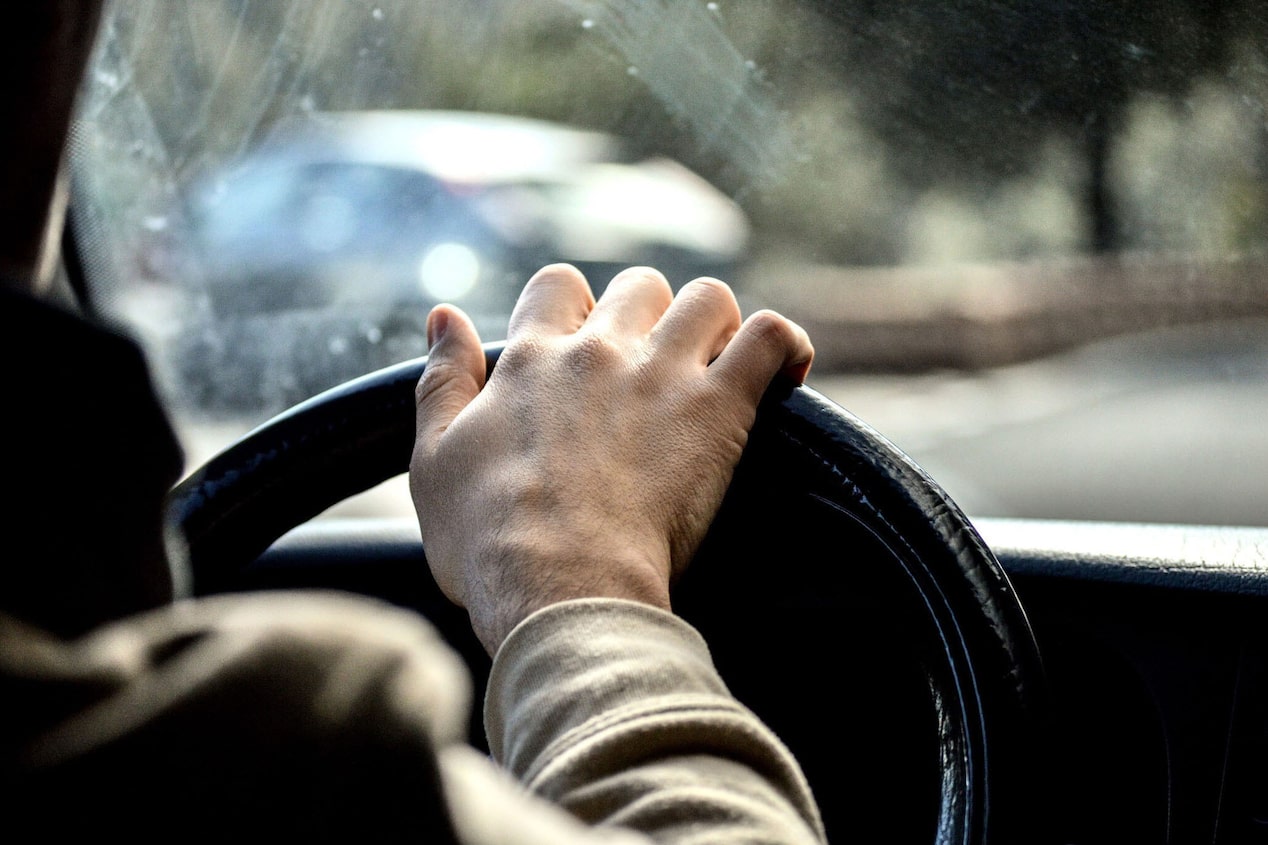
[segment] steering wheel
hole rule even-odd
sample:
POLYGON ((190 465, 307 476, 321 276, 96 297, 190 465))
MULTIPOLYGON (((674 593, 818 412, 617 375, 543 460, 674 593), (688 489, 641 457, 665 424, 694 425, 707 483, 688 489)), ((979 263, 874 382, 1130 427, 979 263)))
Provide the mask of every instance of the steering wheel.
MULTIPOLYGON (((918 465, 872 428, 810 388, 777 381, 768 391, 726 498, 700 550, 673 592, 674 609, 703 633, 732 692, 772 726, 800 760, 823 811, 829 837, 883 832, 891 842, 996 843, 1021 838, 1041 792, 1043 727, 1047 708, 1041 659, 1025 612, 999 563, 961 510, 918 465)), ((187 538, 195 595, 256 588, 261 554, 283 534, 332 505, 407 470, 413 442, 414 390, 426 358, 395 365, 341 385, 298 405, 247 435, 188 477, 172 493, 169 508, 187 538)), ((414 601, 448 636, 461 643, 466 614, 455 614, 426 574, 422 548, 408 566, 427 587, 414 601)), ((490 373, 503 344, 485 344, 490 373)), ((479 688, 487 666, 469 657, 479 688)))

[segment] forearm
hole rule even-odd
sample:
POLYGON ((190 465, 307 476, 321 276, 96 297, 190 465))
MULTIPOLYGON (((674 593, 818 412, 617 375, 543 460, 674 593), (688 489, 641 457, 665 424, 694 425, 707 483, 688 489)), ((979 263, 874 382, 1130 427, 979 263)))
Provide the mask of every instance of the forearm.
POLYGON ((554 801, 588 823, 630 827, 663 842, 815 842, 824 839, 817 808, 796 762, 771 731, 731 696, 714 668, 704 641, 684 621, 649 606, 615 600, 585 600, 558 604, 529 618, 511 634, 497 654, 486 700, 486 727, 494 756, 530 789, 554 801))

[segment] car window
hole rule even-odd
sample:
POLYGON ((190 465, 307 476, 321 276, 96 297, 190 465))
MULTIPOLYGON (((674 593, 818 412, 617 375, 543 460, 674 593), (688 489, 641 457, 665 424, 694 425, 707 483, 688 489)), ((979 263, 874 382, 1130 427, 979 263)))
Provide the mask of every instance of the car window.
POLYGON ((501 338, 520 286, 542 263, 573 261, 599 289, 622 266, 652 264, 678 285, 703 274, 730 281, 746 310, 773 306, 806 325, 819 352, 810 384, 873 424, 911 454, 972 514, 1268 525, 1268 439, 1261 433, 1268 383, 1268 15, 1257 1, 871 3, 866 0, 466 0, 133 0, 110 5, 82 96, 73 142, 73 219, 95 301, 146 344, 194 464, 285 407, 357 374, 425 353, 423 321, 431 304, 451 300, 471 313, 486 340, 501 338))

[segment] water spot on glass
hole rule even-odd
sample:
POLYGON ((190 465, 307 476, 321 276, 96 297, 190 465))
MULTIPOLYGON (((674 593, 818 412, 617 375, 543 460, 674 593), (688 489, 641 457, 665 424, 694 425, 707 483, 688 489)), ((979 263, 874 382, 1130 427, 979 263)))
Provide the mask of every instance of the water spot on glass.
POLYGON ((755 61, 751 59, 744 61, 745 68, 750 71, 756 70, 757 66, 755 61))
POLYGON ((366 330, 366 337, 369 342, 376 345, 382 341, 383 337, 383 332, 380 326, 374 325, 368 327, 366 330))
POLYGON ((95 74, 96 80, 112 89, 117 89, 119 86, 119 77, 117 73, 102 69, 98 69, 95 74))
POLYGON ((302 110, 311 112, 315 110, 315 100, 312 94, 306 94, 299 100, 299 105, 302 110))
POLYGON ((706 5, 706 9, 712 12, 717 12, 719 9, 719 4, 716 2, 707 2, 706 5))
POLYGON ((371 15, 374 20, 379 21, 384 20, 384 11, 380 8, 377 7, 372 10, 371 15))
POLYGON ((582 28, 586 29, 590 29, 594 27, 595 23, 593 19, 582 19, 581 24, 582 28))
POLYGON ((328 348, 331 354, 338 355, 345 354, 348 350, 350 345, 347 339, 341 336, 336 336, 329 339, 328 348))
POLYGON ((368 47, 362 47, 358 49, 358 56, 363 58, 367 56, 370 52, 368 47))
POLYGON ((166 216, 158 215, 151 215, 145 217, 142 222, 145 229, 152 232, 157 232, 166 229, 168 225, 168 220, 166 216))
POLYGON ((639 74, 639 70, 636 66, 632 66, 627 67, 627 74, 631 76, 636 76, 639 74))

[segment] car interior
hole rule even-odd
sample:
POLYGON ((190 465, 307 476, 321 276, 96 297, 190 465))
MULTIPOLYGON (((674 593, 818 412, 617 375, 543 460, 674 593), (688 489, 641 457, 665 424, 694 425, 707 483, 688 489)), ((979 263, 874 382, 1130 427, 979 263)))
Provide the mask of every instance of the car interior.
MULTIPOLYGON (((780 735, 805 767, 832 842, 1268 843, 1268 338, 1268 5, 1254 0, 868 2, 864 0, 462 0, 134 0, 108 4, 71 133, 71 196, 61 278, 84 310, 120 325, 143 345, 190 462, 169 506, 189 545, 194 595, 300 587, 349 590, 415 609, 434 622, 469 664, 478 691, 489 663, 459 610, 431 582, 404 480, 413 436, 413 387, 427 362, 417 320, 440 299, 473 303, 493 373, 513 296, 541 260, 575 262, 599 292, 616 267, 650 263, 679 285, 701 274, 726 278, 746 309, 771 306, 804 325, 817 349, 807 385, 772 384, 720 515, 674 595, 675 609, 704 633, 727 685, 780 735), (274 126, 386 112, 439 114, 417 132, 443 134, 456 114, 513 116, 567 129, 466 143, 464 168, 440 169, 407 132, 394 150, 327 150, 329 168, 355 161, 359 177, 232 192, 274 126), (415 228, 382 238, 382 260, 348 252, 370 168, 427 175, 428 199, 392 217, 415 228), (196 201, 231 217, 257 194, 248 236, 272 253, 263 276, 247 276, 220 239, 210 251, 196 201), (489 175, 580 137, 621 147, 547 177, 489 175), (290 285, 277 308, 214 308, 230 291, 290 285)), ((470 741, 485 747, 477 711, 470 741)))

